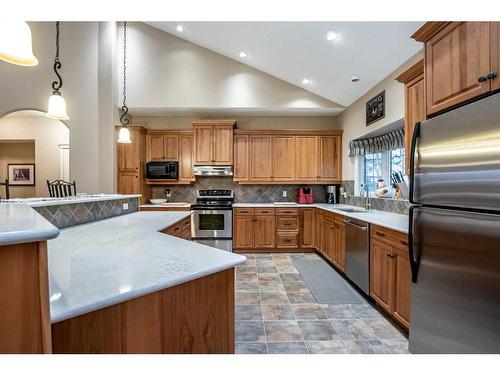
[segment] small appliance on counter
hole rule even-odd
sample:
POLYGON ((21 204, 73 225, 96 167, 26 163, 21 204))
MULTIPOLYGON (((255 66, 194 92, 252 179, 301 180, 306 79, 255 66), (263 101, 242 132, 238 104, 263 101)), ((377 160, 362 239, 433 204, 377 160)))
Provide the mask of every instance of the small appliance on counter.
POLYGON ((330 204, 336 204, 337 202, 337 186, 335 185, 331 185, 327 186, 327 203, 330 204))
POLYGON ((313 195, 312 188, 308 187, 304 187, 302 188, 298 188, 297 191, 297 202, 300 204, 312 204, 313 202, 313 195))

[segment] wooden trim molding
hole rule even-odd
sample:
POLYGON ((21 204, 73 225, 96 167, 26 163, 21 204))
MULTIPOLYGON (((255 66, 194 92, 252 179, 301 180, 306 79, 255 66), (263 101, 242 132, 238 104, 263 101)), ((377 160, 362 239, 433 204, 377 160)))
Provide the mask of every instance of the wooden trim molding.
POLYGON ((329 135, 336 136, 340 136, 344 133, 342 129, 289 129, 284 130, 274 129, 236 129, 234 132, 235 135, 312 135, 310 136, 319 135, 327 136, 329 135))
POLYGON ((146 132, 149 134, 163 134, 184 135, 193 135, 193 130, 191 129, 151 129, 146 132))
POLYGON ((437 33, 443 29, 452 22, 446 21, 433 21, 431 22, 427 22, 416 31, 416 32, 410 37, 419 42, 424 42, 424 43, 434 36, 437 33))
POLYGON ((419 61, 395 78, 395 80, 401 83, 406 84, 418 76, 424 73, 424 61, 423 59, 419 60, 419 61))
POLYGON ((236 120, 234 119, 211 119, 207 120, 198 120, 192 121, 192 125, 195 126, 204 126, 213 125, 211 126, 220 125, 227 125, 231 126, 236 127, 236 120))

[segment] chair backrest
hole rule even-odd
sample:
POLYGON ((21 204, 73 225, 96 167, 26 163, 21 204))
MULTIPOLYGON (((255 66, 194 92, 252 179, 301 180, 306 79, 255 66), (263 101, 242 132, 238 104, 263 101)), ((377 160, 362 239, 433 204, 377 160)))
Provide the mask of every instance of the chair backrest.
POLYGON ((47 184, 49 192, 50 197, 63 197, 72 196, 76 195, 76 183, 75 181, 71 183, 63 180, 55 180, 51 182, 47 179, 47 184))
POLYGON ((5 199, 10 199, 9 186, 9 180, 7 179, 6 178, 5 182, 0 182, 0 186, 5 186, 5 199))

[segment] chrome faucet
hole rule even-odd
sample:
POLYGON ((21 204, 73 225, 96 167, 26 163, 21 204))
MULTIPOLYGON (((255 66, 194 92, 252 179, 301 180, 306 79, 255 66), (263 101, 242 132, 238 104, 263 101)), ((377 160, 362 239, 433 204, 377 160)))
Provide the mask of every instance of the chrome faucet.
POLYGON ((369 192, 369 188, 368 184, 365 184, 364 189, 365 187, 366 193, 365 202, 364 206, 365 210, 370 210, 371 205, 370 201, 369 192))

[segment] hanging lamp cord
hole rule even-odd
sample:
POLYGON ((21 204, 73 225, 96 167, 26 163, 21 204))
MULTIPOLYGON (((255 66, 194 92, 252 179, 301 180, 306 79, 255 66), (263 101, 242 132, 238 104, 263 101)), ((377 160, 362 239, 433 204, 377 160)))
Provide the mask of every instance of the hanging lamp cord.
POLYGON ((120 121, 123 127, 126 127, 129 123, 127 116, 128 112, 128 108, 126 105, 126 65, 127 49, 126 51, 127 43, 127 23, 128 22, 124 21, 123 30, 124 33, 123 38, 123 98, 121 110, 122 114, 120 117, 120 121))
POLYGON ((60 90, 63 84, 63 81, 61 76, 58 71, 62 66, 59 57, 60 34, 60 23, 58 20, 56 23, 56 52, 53 69, 58 79, 58 81, 53 81, 52 86, 53 90, 53 94, 59 94, 60 96, 60 90))

